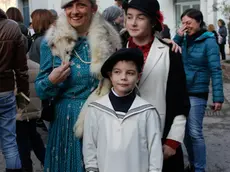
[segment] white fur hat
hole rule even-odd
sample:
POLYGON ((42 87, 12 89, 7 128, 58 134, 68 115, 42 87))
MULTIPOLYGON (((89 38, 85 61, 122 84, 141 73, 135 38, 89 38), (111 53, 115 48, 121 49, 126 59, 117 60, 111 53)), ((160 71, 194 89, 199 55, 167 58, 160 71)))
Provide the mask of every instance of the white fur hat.
MULTIPOLYGON (((73 1, 77 1, 75 0, 61 0, 61 8, 63 8, 69 3, 73 1)), ((96 0, 90 0, 94 5, 96 2, 96 0)))

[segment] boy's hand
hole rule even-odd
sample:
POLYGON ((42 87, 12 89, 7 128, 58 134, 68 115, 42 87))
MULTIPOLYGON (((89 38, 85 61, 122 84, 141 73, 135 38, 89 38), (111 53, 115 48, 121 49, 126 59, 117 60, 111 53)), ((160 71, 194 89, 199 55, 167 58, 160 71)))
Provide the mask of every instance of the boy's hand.
POLYGON ((176 154, 176 150, 173 149, 165 144, 164 143, 163 148, 164 159, 167 159, 172 156, 176 154))

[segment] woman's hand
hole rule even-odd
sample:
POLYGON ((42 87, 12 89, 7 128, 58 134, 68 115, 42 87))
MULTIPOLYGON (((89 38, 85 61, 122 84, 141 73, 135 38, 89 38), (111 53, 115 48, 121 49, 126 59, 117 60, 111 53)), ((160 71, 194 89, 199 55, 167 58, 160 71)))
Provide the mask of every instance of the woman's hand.
POLYGON ((182 51, 181 47, 172 40, 167 38, 163 38, 165 39, 161 39, 168 44, 172 44, 172 51, 176 52, 175 53, 179 52, 182 53, 182 51))
POLYGON ((176 150, 174 150, 174 149, 170 147, 165 144, 163 146, 163 151, 164 159, 167 159, 176 154, 176 150))
POLYGON ((222 107, 222 103, 215 103, 214 102, 213 107, 214 112, 219 111, 220 111, 222 107))
POLYGON ((177 34, 182 37, 183 35, 184 37, 184 35, 187 30, 186 25, 184 25, 177 30, 177 34))
POLYGON ((48 77, 52 84, 58 84, 66 80, 66 79, 70 74, 70 62, 66 63, 64 63, 60 66, 56 68, 52 71, 48 77))

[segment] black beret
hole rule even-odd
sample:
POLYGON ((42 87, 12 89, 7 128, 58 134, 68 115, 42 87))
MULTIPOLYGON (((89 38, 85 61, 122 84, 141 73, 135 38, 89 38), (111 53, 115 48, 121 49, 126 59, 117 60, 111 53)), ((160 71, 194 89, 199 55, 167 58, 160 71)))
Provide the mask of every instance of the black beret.
MULTIPOLYGON (((152 19, 155 19, 157 18, 159 14, 158 13, 160 10, 160 6, 158 1, 156 0, 125 0, 123 2, 123 8, 127 13, 128 8, 133 8, 138 10, 144 13, 152 19)), ((162 29, 161 23, 157 20, 156 20, 156 24, 155 29, 159 31, 163 30, 162 29)))
POLYGON ((141 73, 143 65, 144 65, 144 59, 142 51, 137 48, 123 48, 117 51, 108 58, 103 65, 101 69, 101 73, 103 77, 108 78, 108 72, 112 71, 112 70, 114 66, 117 62, 125 60, 126 61, 132 61, 136 64, 138 72, 141 73))

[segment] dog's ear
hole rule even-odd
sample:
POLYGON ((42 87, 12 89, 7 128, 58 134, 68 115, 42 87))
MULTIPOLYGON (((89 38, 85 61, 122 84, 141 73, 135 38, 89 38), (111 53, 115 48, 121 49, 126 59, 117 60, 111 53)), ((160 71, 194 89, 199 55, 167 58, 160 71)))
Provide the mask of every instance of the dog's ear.
POLYGON ((51 48, 56 48, 55 44, 53 42, 50 44, 51 48))

